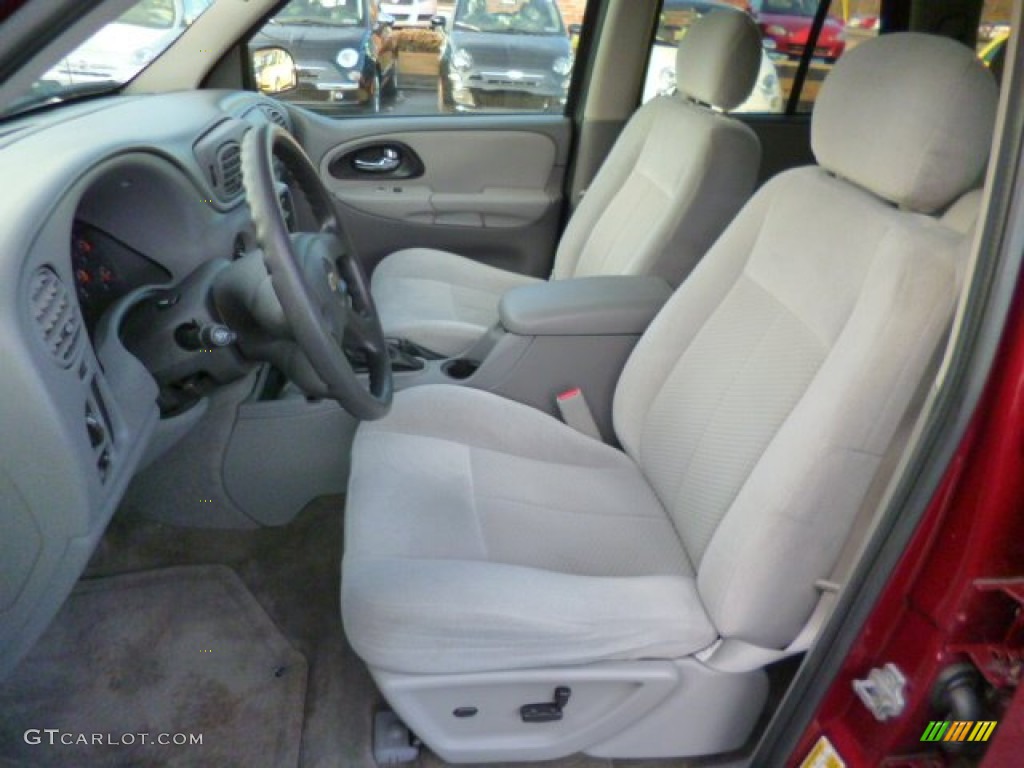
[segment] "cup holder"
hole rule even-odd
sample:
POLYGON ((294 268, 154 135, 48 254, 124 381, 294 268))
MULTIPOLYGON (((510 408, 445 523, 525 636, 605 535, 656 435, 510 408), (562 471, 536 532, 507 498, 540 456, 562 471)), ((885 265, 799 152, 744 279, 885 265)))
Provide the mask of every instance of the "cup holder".
POLYGON ((447 361, 442 365, 442 370, 446 376, 454 380, 462 381, 471 377, 480 368, 480 363, 476 361, 461 358, 447 361))

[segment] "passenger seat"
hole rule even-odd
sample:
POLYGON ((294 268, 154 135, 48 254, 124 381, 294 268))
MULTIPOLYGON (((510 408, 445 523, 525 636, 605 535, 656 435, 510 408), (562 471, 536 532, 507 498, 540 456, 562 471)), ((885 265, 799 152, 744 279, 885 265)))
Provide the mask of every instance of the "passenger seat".
MULTIPOLYGON (((648 101, 630 119, 569 223, 558 246, 551 279, 606 275, 657 275, 674 285, 680 284, 753 192, 760 163, 760 144, 752 129, 724 114, 747 100, 756 80, 762 57, 761 36, 749 15, 724 8, 697 19, 679 44, 677 59, 677 94, 648 101)), ((499 269, 444 251, 413 247, 387 256, 372 275, 372 292, 387 336, 408 340, 444 356, 455 356, 466 350, 496 322, 499 299, 508 289, 535 282, 539 279, 499 269)))

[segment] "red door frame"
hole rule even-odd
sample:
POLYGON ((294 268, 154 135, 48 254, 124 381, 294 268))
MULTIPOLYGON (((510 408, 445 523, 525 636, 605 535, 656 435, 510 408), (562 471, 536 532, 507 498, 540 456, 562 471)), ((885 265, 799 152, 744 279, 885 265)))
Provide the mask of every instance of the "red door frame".
POLYGON ((973 661, 995 692, 985 719, 999 721, 980 764, 988 768, 1024 765, 1024 687, 1017 686, 1024 666, 1024 292, 1018 290, 986 389, 968 429, 919 526, 788 764, 797 767, 822 735, 827 736, 848 766, 930 767, 953 763, 936 744, 919 741, 929 721, 946 719, 944 713, 932 711, 931 694, 937 674, 954 662, 973 661), (906 710, 898 718, 877 722, 853 692, 852 681, 887 663, 896 663, 908 681, 906 710))

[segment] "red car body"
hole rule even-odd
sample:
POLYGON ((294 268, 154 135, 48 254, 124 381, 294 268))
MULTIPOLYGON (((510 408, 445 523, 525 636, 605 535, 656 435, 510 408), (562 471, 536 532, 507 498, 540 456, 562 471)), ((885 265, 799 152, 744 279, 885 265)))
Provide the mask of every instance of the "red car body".
MULTIPOLYGON (((799 60, 807 46, 817 4, 800 0, 764 0, 754 3, 755 15, 763 36, 766 49, 799 60)), ((814 48, 814 57, 833 62, 841 56, 845 48, 844 25, 830 15, 826 20, 814 48)))
POLYGON ((1024 515, 1020 514, 1024 490, 1024 452, 1021 448, 1021 426, 1024 422, 1024 299, 1019 286, 1017 298, 986 392, 927 512, 795 751, 790 755, 786 768, 799 768, 821 737, 830 740, 847 766, 883 766, 895 768, 934 768, 964 764, 990 768, 1020 767, 1024 738, 1024 686, 1020 685, 1024 663, 1024 576, 1024 515), (948 716, 935 703, 933 689, 943 670, 966 660, 978 670, 988 692, 981 698, 982 709, 975 719, 998 723, 985 744, 965 745, 959 752, 973 761, 959 764, 945 741, 930 744, 922 735, 930 721, 948 716), (889 661, 906 672, 910 681, 903 716, 883 723, 873 718, 855 694, 851 682, 889 661))

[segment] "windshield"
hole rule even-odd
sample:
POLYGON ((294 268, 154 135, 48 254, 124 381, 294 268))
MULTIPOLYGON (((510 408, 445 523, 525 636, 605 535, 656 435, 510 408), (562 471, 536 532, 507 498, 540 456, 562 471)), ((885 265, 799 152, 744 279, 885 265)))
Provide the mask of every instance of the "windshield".
POLYGON ((146 2, 142 2, 125 12, 119 19, 119 23, 142 27, 146 27, 158 29, 169 29, 173 27, 175 22, 175 8, 172 0, 150 0, 146 2))
POLYGON ((273 22, 281 24, 296 24, 322 26, 357 26, 363 24, 363 0, 292 0, 281 12, 274 17, 273 22))
POLYGON ((480 32, 522 34, 552 35, 565 34, 561 16, 552 0, 460 0, 454 18, 454 28, 480 32))
POLYGON ((760 13, 771 14, 808 17, 813 17, 816 11, 818 3, 814 0, 765 0, 761 5, 760 13))
POLYGON ((66 101, 81 96, 110 92, 130 81, 167 49, 215 0, 140 0, 114 21, 101 28, 36 81, 20 99, 16 99, 2 112, 5 116, 36 107, 66 101))

